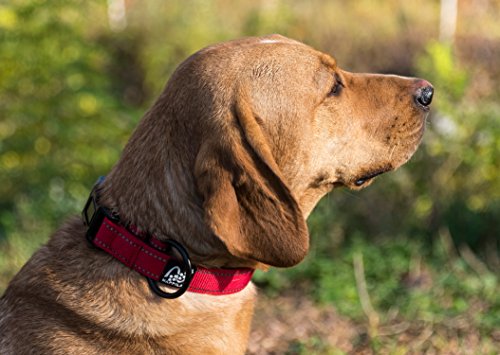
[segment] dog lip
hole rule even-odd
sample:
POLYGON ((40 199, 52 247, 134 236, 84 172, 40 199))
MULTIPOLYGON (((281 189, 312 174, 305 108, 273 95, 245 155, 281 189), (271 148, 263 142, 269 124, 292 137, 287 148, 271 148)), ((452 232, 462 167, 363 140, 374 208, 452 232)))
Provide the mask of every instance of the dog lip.
POLYGON ((369 180, 390 170, 390 168, 386 168, 378 170, 366 175, 364 175, 360 178, 356 180, 354 184, 357 186, 360 186, 364 184, 369 180))

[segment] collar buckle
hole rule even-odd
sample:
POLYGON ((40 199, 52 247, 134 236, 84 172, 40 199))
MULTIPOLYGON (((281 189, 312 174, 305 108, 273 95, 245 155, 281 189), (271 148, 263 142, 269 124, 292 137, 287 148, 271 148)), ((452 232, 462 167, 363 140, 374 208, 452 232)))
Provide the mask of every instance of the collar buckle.
POLYGON ((119 222, 119 217, 111 213, 107 208, 103 207, 98 204, 98 191, 100 184, 104 181, 104 177, 102 175, 97 181, 94 186, 84 207, 82 211, 82 216, 84 223, 88 228, 86 234, 86 238, 91 245, 94 245, 93 242, 98 231, 102 224, 105 217, 115 222, 119 222))

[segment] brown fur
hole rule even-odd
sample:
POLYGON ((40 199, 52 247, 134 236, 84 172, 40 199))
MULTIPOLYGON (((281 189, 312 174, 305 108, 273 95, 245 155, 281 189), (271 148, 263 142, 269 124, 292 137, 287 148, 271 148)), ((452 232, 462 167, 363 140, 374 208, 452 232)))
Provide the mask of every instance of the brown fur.
MULTIPOLYGON (((395 169, 408 160, 417 147, 423 134, 426 111, 413 102, 419 80, 394 76, 349 73, 340 69, 333 58, 295 41, 277 35, 260 38, 250 38, 211 46, 196 53, 179 66, 160 97, 144 117, 128 143, 121 158, 107 177, 102 190, 102 203, 118 212, 121 218, 163 238, 174 238, 187 248, 194 263, 209 267, 287 267, 299 263, 307 253, 309 240, 305 220, 319 199, 334 187, 343 185, 355 189, 355 181, 369 174, 395 169), (345 86, 338 95, 328 95, 337 79, 345 86)), ((248 338, 255 294, 253 285, 234 295, 212 296, 188 292, 176 300, 164 300, 152 294, 142 276, 130 270, 108 255, 88 245, 81 219, 73 217, 28 262, 11 282, 0 302, 0 353, 5 354, 235 354, 244 352, 248 338)))

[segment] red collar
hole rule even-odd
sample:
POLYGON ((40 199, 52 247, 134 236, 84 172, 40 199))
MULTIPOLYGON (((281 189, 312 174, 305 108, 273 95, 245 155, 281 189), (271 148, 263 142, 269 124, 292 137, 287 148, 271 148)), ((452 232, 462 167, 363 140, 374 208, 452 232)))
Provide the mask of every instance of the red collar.
POLYGON ((254 270, 248 268, 232 269, 196 267, 192 266, 188 255, 184 248, 178 243, 171 240, 163 242, 153 236, 145 235, 125 227, 103 207, 98 205, 96 193, 94 189, 82 213, 85 222, 88 227, 87 238, 91 244, 111 255, 128 267, 136 271, 147 278, 150 286, 155 293, 166 298, 177 298, 186 291, 214 295, 224 295, 242 291, 251 280, 254 270), (159 289, 157 282, 179 289, 175 292, 169 294, 159 289), (174 250, 181 255, 182 260, 175 258, 171 255, 174 250))

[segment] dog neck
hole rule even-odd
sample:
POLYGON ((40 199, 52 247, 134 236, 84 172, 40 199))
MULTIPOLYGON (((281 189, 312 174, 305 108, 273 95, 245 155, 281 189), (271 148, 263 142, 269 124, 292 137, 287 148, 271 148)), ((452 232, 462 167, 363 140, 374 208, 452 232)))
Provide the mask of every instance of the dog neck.
POLYGON ((155 236, 137 229, 135 225, 128 225, 122 222, 117 214, 114 214, 100 204, 98 195, 103 179, 102 177, 92 191, 82 212, 82 216, 87 227, 86 238, 91 245, 106 252, 126 266, 147 278, 150 288, 159 296, 170 299, 179 297, 187 291, 216 295, 225 295, 238 292, 245 288, 251 279, 254 269, 227 269, 217 268, 209 269, 193 265, 188 253, 182 245, 170 238, 164 243, 155 236), (158 287, 159 281, 163 284, 178 289, 173 292, 166 292, 158 287), (177 258, 174 254, 178 254, 177 258))
POLYGON ((179 151, 179 143, 172 139, 162 147, 156 142, 165 140, 165 128, 151 123, 152 114, 148 112, 133 134, 120 159, 107 176, 102 185, 100 200, 102 205, 117 213, 122 220, 154 235, 160 240, 172 239, 185 246, 194 264, 207 267, 250 268, 265 268, 257 262, 238 258, 231 255, 222 241, 213 234, 204 222, 203 202, 197 194, 191 165, 195 158, 195 152, 179 151))

